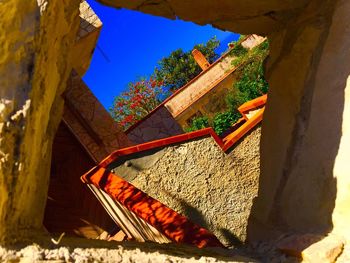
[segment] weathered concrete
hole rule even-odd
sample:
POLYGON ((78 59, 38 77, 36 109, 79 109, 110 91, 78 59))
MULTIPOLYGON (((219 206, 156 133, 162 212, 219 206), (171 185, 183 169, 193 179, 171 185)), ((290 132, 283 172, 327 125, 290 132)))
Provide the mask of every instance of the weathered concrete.
POLYGON ((51 145, 56 128, 60 120, 63 102, 60 96, 65 87, 65 82, 71 70, 69 65, 70 49, 74 44, 79 22, 78 14, 79 0, 64 2, 60 1, 12 0, 6 0, 0 2, 0 111, 0 243, 9 240, 13 242, 26 236, 31 231, 41 229, 47 191, 51 153, 51 145))
POLYGON ((190 246, 170 244, 162 245, 154 243, 122 242, 109 242, 97 240, 92 240, 68 238, 64 237, 58 246, 53 244, 41 246, 36 244, 25 247, 19 247, 5 248, 0 246, 0 262, 51 262, 55 263, 62 262, 76 262, 80 263, 87 262, 97 262, 122 263, 126 262, 133 263, 163 263, 167 262, 176 263, 191 263, 196 262, 215 263, 236 263, 252 263, 259 262, 249 257, 243 256, 244 253, 237 251, 231 251, 220 249, 200 249, 190 246))
POLYGON ((128 161, 122 159, 113 165, 118 165, 114 172, 128 180, 138 188, 177 212, 186 216, 192 221, 201 226, 206 228, 216 235, 222 243, 228 246, 238 245, 245 241, 248 221, 253 199, 257 196, 260 159, 259 152, 260 128, 256 128, 237 144, 229 154, 225 154, 212 138, 205 138, 181 144, 160 149, 158 153, 150 152, 145 152, 137 158, 130 156, 128 161))
POLYGON ((115 7, 120 8, 121 7, 168 18, 173 19, 179 18, 186 21, 191 21, 201 25, 211 24, 215 27, 235 32, 264 34, 275 31, 284 26, 286 22, 290 19, 301 9, 311 1, 305 0, 286 1, 270 0, 264 0, 260 1, 250 0, 220 0, 216 1, 206 0, 181 0, 172 0, 168 1, 160 0, 151 1, 143 0, 130 1, 126 0, 99 0, 99 2, 115 7))
POLYGON ((135 144, 139 144, 155 140, 166 138, 172 136, 178 135, 184 133, 180 126, 172 116, 166 107, 162 106, 153 112, 148 115, 141 121, 130 128, 126 133, 130 141, 135 144))
MULTIPOLYGON (((326 233, 330 231, 339 229, 341 234, 350 238, 348 223, 350 219, 349 206, 350 200, 349 185, 349 131, 346 117, 349 111, 347 106, 348 88, 347 80, 350 72, 350 52, 349 25, 345 14, 350 11, 350 4, 346 1, 325 1, 321 6, 315 3, 309 7, 283 31, 271 35, 271 54, 267 66, 267 71, 270 87, 268 106, 265 112, 262 136, 262 171, 260 182, 259 197, 256 202, 252 222, 256 219, 266 225, 277 227, 283 231, 310 232, 326 233)), ((252 228, 251 236, 257 236, 262 225, 254 225, 260 227, 252 228)))

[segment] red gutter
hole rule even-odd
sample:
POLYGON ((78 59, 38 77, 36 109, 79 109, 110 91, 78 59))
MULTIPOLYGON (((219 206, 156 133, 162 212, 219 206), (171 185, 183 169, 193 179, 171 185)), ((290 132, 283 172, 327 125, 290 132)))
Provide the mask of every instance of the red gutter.
POLYGON ((223 151, 225 152, 227 151, 239 140, 247 133, 259 123, 262 121, 263 115, 265 108, 264 106, 263 108, 258 111, 255 115, 235 131, 231 134, 227 136, 222 140, 226 143, 224 143, 223 151))
POLYGON ((135 153, 149 150, 170 145, 179 143, 198 138, 209 136, 213 137, 217 144, 218 144, 222 149, 224 145, 222 141, 219 137, 211 127, 188 133, 178 135, 141 144, 117 150, 110 155, 102 161, 99 165, 101 167, 106 167, 113 162, 119 157, 135 153))

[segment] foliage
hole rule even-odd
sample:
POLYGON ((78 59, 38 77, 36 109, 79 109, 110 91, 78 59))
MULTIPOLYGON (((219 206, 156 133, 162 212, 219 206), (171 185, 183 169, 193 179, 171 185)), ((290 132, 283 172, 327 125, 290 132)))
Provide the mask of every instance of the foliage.
POLYGON ((239 64, 238 73, 239 77, 238 81, 234 85, 233 92, 229 93, 226 98, 226 102, 228 106, 228 111, 216 115, 213 122, 216 133, 221 134, 231 127, 241 116, 237 109, 241 105, 246 102, 263 95, 267 93, 268 89, 268 84, 264 77, 263 63, 267 55, 268 55, 269 47, 268 41, 264 41, 263 43, 248 52, 242 52, 240 56, 232 63, 239 64))
POLYGON ((237 42, 233 44, 233 48, 229 51, 231 55, 238 57, 241 57, 247 54, 248 52, 248 50, 241 45, 242 44, 238 42, 240 41, 237 42))
POLYGON ((188 132, 194 131, 202 129, 209 127, 210 127, 209 121, 208 117, 204 116, 202 116, 193 119, 190 127, 186 128, 185 131, 188 132))
MULTIPOLYGON (((192 55, 191 51, 185 52, 181 49, 176 49, 178 50, 173 51, 169 56, 164 58, 159 61, 154 73, 155 78, 159 80, 163 80, 165 86, 168 90, 175 91, 183 86, 198 75, 202 70, 195 61, 192 55)), ((200 44, 193 47, 198 50, 205 56, 210 63, 212 63, 219 57, 215 52, 215 50, 219 45, 220 42, 214 37, 205 44, 200 44)))
POLYGON ((228 129, 241 117, 240 113, 236 110, 234 111, 228 111, 216 114, 213 120, 213 128, 215 132, 219 135, 220 135, 228 129))
POLYGON ((263 63, 265 59, 268 54, 269 45, 267 40, 260 45, 252 49, 248 54, 243 56, 244 58, 242 62, 243 63, 238 69, 240 77, 238 81, 234 85, 234 86, 238 92, 236 98, 241 104, 245 102, 267 93, 268 89, 268 84, 264 77, 263 63))
MULTIPOLYGON (((237 108, 244 103, 255 98, 267 93, 268 89, 268 84, 264 77, 263 62, 268 54, 269 46, 268 41, 266 41, 251 50, 246 52, 239 48, 234 51, 237 57, 232 64, 240 66, 237 68, 238 80, 234 85, 232 90, 226 97, 227 111, 216 114, 213 119, 208 121, 214 129, 216 133, 220 135, 228 129, 241 118, 241 114, 238 112, 237 108)), ((197 128, 193 124, 191 128, 197 128)), ((202 126, 197 129, 203 128, 202 126)))
POLYGON ((112 108, 110 108, 111 115, 118 124, 126 130, 127 129, 139 120, 140 120, 160 104, 163 99, 168 96, 168 92, 163 88, 163 82, 151 78, 147 80, 143 79, 134 83, 130 83, 127 90, 115 97, 112 108))

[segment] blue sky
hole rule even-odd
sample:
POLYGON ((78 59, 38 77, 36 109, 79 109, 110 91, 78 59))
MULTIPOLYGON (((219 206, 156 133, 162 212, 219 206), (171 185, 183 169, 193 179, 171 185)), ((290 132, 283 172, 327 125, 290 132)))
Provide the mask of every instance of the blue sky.
POLYGON ((158 61, 163 57, 167 56, 174 50, 180 48, 184 50, 190 50, 195 44, 204 43, 215 35, 222 43, 218 50, 219 54, 223 52, 227 47, 228 42, 238 39, 238 35, 229 32, 225 32, 215 29, 210 26, 199 26, 189 22, 185 22, 178 20, 175 21, 131 11, 106 7, 92 0, 88 0, 89 3, 103 22, 103 26, 97 46, 94 53, 90 67, 83 79, 107 110, 111 106, 114 97, 124 90, 129 82, 136 80, 137 78, 150 75, 153 71, 158 61))

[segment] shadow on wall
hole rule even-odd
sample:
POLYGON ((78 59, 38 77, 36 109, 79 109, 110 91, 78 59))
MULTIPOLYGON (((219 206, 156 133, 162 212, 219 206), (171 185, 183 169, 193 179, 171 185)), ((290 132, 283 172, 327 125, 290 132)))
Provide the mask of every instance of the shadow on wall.
MULTIPOLYGON (((183 199, 179 198, 167 191, 163 191, 164 193, 178 202, 178 204, 182 207, 181 211, 185 211, 184 215, 200 226, 204 228, 209 230, 211 229, 210 225, 203 214, 196 208, 192 206, 187 202, 183 199)), ((219 231, 227 242, 235 247, 239 247, 243 246, 243 242, 235 235, 231 231, 227 229, 221 228, 219 231)))
MULTIPOLYGON (((308 69, 308 75, 300 104, 286 97, 289 92, 276 91, 285 85, 276 81, 270 84, 269 101, 263 123, 262 136, 262 142, 261 175, 259 179, 259 189, 258 196, 254 201, 248 225, 248 236, 251 241, 273 238, 280 233, 296 233, 300 234, 311 233, 326 235, 333 229, 332 215, 334 211, 337 194, 337 184, 340 177, 334 179, 334 168, 341 141, 346 82, 350 72, 349 67, 338 72, 334 71, 339 60, 339 54, 335 53, 331 55, 332 50, 329 46, 328 34, 334 34, 327 29, 323 34, 322 39, 314 52, 312 64, 308 69), (277 145, 271 147, 266 144, 273 142, 271 129, 281 126, 293 120, 284 120, 278 115, 285 111, 290 117, 294 109, 302 109, 295 115, 295 123, 292 131, 288 131, 292 136, 287 149, 277 145), (287 153, 277 179, 272 177, 277 174, 269 174, 269 164, 273 163, 273 159, 277 151, 287 153), (277 113, 278 105, 291 101, 291 105, 277 113), (282 120, 286 123, 271 123, 275 120, 282 120), (272 155, 268 157, 269 149, 273 149, 272 155), (268 108, 273 104, 275 112, 268 108), (262 215, 266 212, 266 216, 262 215)), ((292 35, 283 40, 293 51, 294 45, 297 38, 292 35)), ((275 80, 283 80, 275 76, 275 80)), ((275 134, 280 131, 275 128, 275 134)), ((294 62, 301 59, 297 57, 294 62)))

